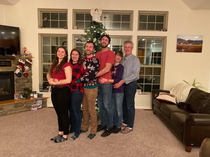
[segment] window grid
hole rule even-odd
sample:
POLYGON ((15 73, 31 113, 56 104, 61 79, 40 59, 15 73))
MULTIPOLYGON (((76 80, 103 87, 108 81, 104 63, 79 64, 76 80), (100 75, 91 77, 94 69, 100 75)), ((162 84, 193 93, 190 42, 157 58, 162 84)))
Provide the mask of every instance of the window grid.
POLYGON ((66 29, 68 28, 67 25, 68 21, 67 23, 67 10, 62 10, 50 9, 48 10, 44 9, 40 9, 39 12, 40 16, 39 17, 39 28, 57 28, 62 29, 62 28, 66 29))
POLYGON ((138 51, 137 56, 139 59, 141 63, 141 67, 139 76, 139 80, 137 82, 138 86, 137 88, 142 90, 142 92, 150 92, 154 89, 160 89, 161 80, 162 76, 161 77, 162 71, 162 55, 163 39, 159 38, 155 39, 146 37, 148 38, 138 38, 138 51))
POLYGON ((83 29, 87 27, 90 23, 92 21, 92 17, 90 13, 76 13, 75 17, 76 21, 75 19, 76 23, 76 25, 78 29, 83 29), (78 19, 77 16, 80 15, 81 16, 82 15, 84 19, 82 20, 83 19, 78 19))
POLYGON ((167 12, 139 12, 139 17, 138 30, 148 30, 152 31, 150 30, 157 31, 167 31, 167 12))
POLYGON ((44 91, 48 91, 47 86, 48 88, 49 84, 46 78, 47 73, 50 69, 50 65, 51 65, 55 57, 56 53, 56 49, 61 45, 66 46, 67 40, 67 35, 58 35, 54 36, 50 35, 42 35, 42 56, 41 63, 42 61, 41 77, 41 81, 43 85, 43 89, 44 91))

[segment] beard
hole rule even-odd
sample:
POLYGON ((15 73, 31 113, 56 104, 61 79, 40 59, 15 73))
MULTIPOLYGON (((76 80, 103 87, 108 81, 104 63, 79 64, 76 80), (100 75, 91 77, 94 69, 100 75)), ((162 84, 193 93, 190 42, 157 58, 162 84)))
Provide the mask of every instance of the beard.
POLYGON ((102 49, 103 48, 105 48, 109 45, 107 44, 108 45, 105 44, 101 44, 102 49))

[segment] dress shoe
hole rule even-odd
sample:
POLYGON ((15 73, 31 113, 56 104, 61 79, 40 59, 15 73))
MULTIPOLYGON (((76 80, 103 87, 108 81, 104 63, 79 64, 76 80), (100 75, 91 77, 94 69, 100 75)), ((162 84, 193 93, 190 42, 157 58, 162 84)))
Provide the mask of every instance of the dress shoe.
POLYGON ((105 130, 101 135, 102 137, 106 137, 110 135, 113 131, 113 130, 112 126, 111 128, 105 130))
POLYGON ((65 141, 69 138, 65 138, 62 136, 54 140, 55 143, 60 143, 65 141))
POLYGON ((115 132, 115 134, 120 132, 121 130, 121 128, 116 127, 113 132, 114 134, 115 132))
POLYGON ((62 136, 63 135, 58 134, 58 135, 50 139, 53 140, 54 140, 62 136))
POLYGON ((95 134, 90 133, 87 137, 87 139, 91 140, 92 139, 97 135, 95 134))
POLYGON ((102 130, 105 130, 106 128, 106 126, 98 125, 97 129, 97 133, 98 132, 102 130))

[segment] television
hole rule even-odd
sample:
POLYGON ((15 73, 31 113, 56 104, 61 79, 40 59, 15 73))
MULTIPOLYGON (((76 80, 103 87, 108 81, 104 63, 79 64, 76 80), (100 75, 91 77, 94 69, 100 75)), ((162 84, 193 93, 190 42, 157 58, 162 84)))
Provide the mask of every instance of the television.
POLYGON ((3 25, 0 25, 0 56, 3 55, 1 56, 14 55, 20 55, 20 34, 19 27, 15 27, 3 25))

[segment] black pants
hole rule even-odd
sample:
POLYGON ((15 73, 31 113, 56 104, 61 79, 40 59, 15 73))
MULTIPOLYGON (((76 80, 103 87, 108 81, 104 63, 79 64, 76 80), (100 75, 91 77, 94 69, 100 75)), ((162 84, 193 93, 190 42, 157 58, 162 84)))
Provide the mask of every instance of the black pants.
POLYGON ((64 135, 68 135, 69 129, 69 121, 68 112, 70 100, 70 88, 66 86, 61 88, 57 87, 52 88, 51 99, 55 110, 57 114, 58 120, 59 131, 63 131, 64 133, 64 135))

